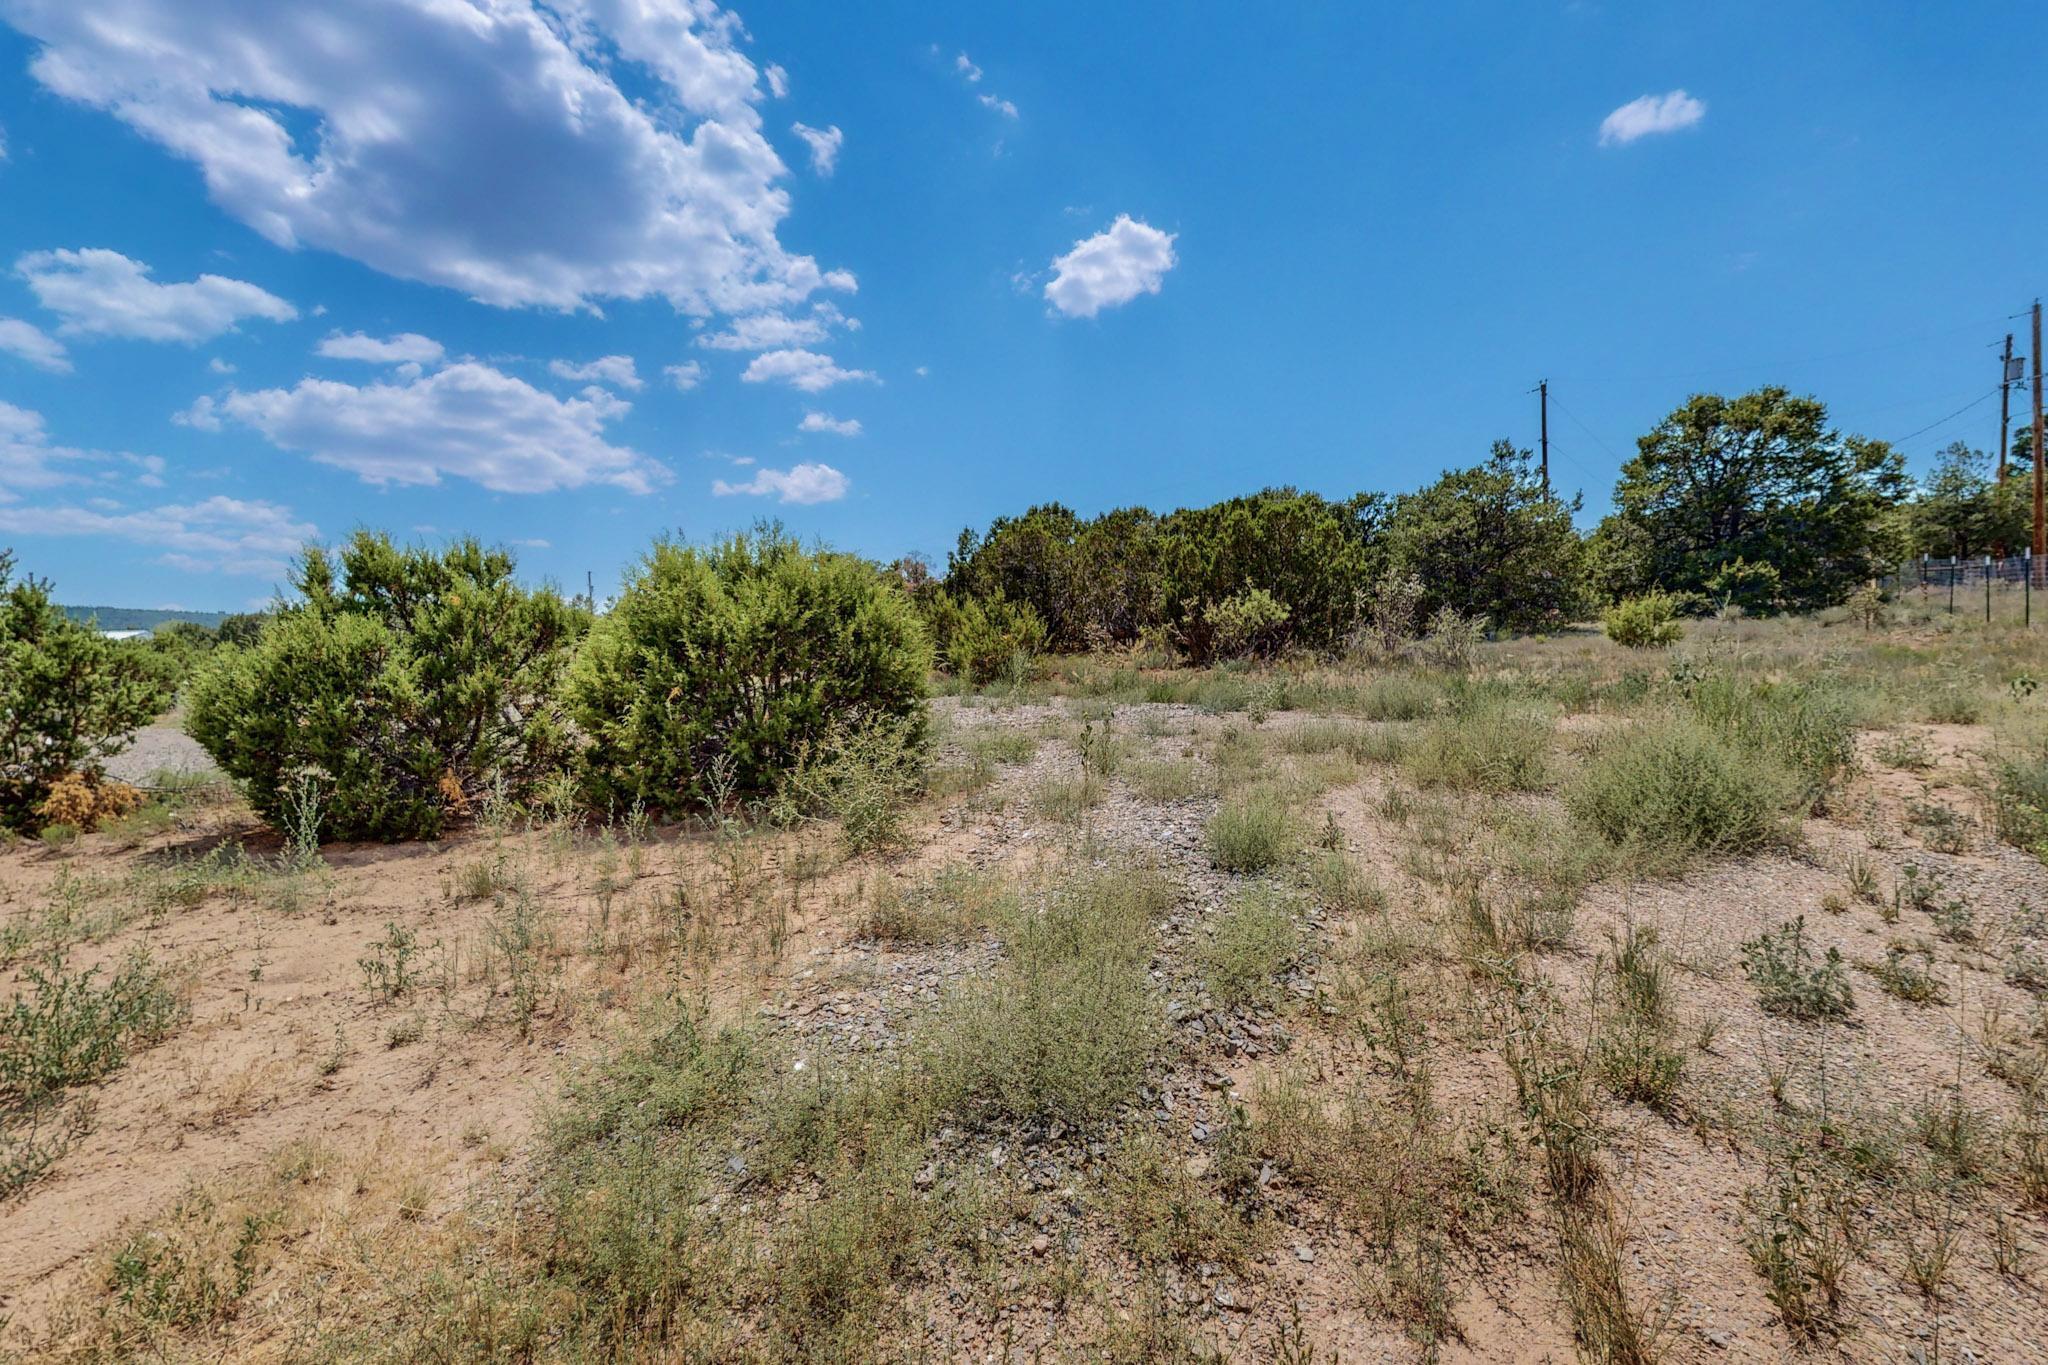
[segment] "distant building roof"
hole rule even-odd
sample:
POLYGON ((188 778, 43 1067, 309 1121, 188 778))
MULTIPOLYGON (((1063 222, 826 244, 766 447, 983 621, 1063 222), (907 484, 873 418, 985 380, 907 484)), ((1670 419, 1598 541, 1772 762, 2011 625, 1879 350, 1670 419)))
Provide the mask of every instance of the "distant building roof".
POLYGON ((103 638, 118 641, 150 638, 154 633, 148 629, 125 629, 121 630, 104 630, 99 632, 103 638))

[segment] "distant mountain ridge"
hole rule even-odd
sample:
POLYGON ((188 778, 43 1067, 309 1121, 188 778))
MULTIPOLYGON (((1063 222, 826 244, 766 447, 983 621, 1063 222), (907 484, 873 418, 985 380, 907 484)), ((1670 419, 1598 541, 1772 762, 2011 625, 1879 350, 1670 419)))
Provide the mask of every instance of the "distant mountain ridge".
POLYGON ((152 630, 168 622, 186 621, 212 629, 217 629, 229 613, 217 612, 146 609, 107 606, 62 606, 61 610, 71 619, 81 622, 97 621, 101 631, 132 630, 152 630))

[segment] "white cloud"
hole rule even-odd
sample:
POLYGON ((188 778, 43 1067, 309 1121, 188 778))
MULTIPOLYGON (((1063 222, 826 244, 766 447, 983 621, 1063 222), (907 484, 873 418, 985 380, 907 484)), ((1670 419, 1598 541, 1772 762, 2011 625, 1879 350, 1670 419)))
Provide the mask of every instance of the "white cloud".
POLYGON ((726 331, 701 335, 695 340, 698 347, 728 350, 763 350, 808 345, 825 340, 834 328, 859 329, 858 319, 849 318, 829 302, 820 302, 805 316, 792 317, 779 312, 755 314, 734 319, 726 331))
POLYGON ((105 110, 199 169, 214 203, 276 244, 332 250, 390 275, 455 288, 491 305, 579 308, 610 298, 662 297, 688 313, 753 311, 797 302, 829 281, 812 258, 784 250, 776 231, 790 209, 785 166, 761 132, 759 72, 739 49, 747 36, 736 18, 709 0, 400 1, 323 7, 284 23, 271 6, 230 0, 0 0, 0 12, 40 45, 29 69, 46 90, 105 110))
POLYGON ((546 538, 534 537, 513 539, 510 544, 516 547, 543 550, 552 548, 552 542, 546 538))
POLYGON ((222 375, 231 375, 237 372, 237 366, 217 356, 209 358, 208 367, 212 373, 222 375))
POLYGON ((772 96, 778 99, 785 98, 789 92, 789 82, 786 70, 778 64, 770 64, 765 68, 764 75, 772 96))
POLYGON ((0 507, 0 530, 18 534, 117 538, 164 550, 158 561, 186 572, 280 578, 286 573, 286 560, 318 534, 315 525, 297 520, 287 508, 265 501, 248 501, 218 496, 193 504, 176 504, 128 512, 112 512, 77 506, 0 507))
POLYGON ((747 483, 735 484, 722 480, 714 481, 712 492, 717 496, 776 496, 779 502, 806 505, 834 501, 843 498, 850 489, 850 481, 843 473, 828 465, 806 461, 788 470, 760 469, 747 483))
POLYGON ((145 487, 161 487, 165 463, 161 457, 86 450, 50 444, 41 414, 0 400, 0 505, 15 503, 24 492, 86 482, 91 479, 118 480, 145 487))
POLYGON ((556 376, 568 380, 604 384, 636 391, 644 386, 631 356, 614 353, 584 364, 574 364, 561 360, 552 361, 549 366, 550 372, 556 376))
POLYGON ((94 334, 136 339, 193 343, 217 336, 248 316, 288 322, 299 315, 290 304, 255 285, 207 273, 188 283, 159 284, 149 279, 149 267, 110 249, 35 251, 19 257, 14 268, 43 306, 65 319, 59 332, 94 334))
POLYGON ((878 377, 869 371, 841 369, 829 356, 802 349, 784 349, 770 351, 755 357, 741 376, 748 383, 784 382, 803 392, 816 393, 848 381, 876 381, 878 377))
POLYGON ((1164 275, 1177 264, 1172 246, 1177 237, 1121 214, 1108 230, 1077 242, 1069 252, 1052 260, 1053 276, 1042 292, 1058 312, 1071 317, 1093 317, 1106 307, 1120 306, 1143 294, 1158 294, 1164 275))
POLYGON ((848 437, 861 435, 863 427, 858 419, 836 419, 827 414, 811 411, 806 414, 799 424, 798 430, 808 433, 826 433, 848 437))
POLYGON ((63 466, 91 458, 86 452, 48 445, 41 414, 0 400, 0 505, 14 502, 22 491, 46 488, 73 481, 76 475, 63 466))
POLYGON ((792 125, 792 131, 805 142, 809 150, 813 169, 819 176, 830 177, 836 168, 836 161, 844 140, 843 132, 835 125, 820 130, 798 122, 792 125))
POLYGON ((1645 136, 1673 132, 1697 125, 1704 117, 1706 105, 1680 89, 1660 95, 1644 95, 1612 111, 1601 123, 1598 138, 1600 146, 1625 145, 1645 136))
POLYGON ((644 494, 668 471, 639 453, 604 440, 604 424, 628 411, 631 405, 596 387, 565 401, 484 364, 463 360, 426 376, 360 386, 305 377, 293 388, 228 393, 218 400, 202 399, 185 419, 198 427, 227 418, 253 428, 281 448, 308 452, 318 462, 346 469, 373 484, 435 485, 445 477, 466 479, 500 492, 535 493, 606 483, 644 494))
POLYGON ((701 365, 694 360, 666 367, 663 372, 677 390, 686 392, 696 388, 702 381, 704 372, 701 365))
MULTIPOLYGON (((976 98, 983 107, 999 114, 1005 118, 1013 120, 1019 117, 1018 109, 1012 102, 991 93, 977 93, 976 98)), ((971 85, 980 83, 985 72, 962 51, 955 57, 954 69, 971 85)), ((934 56, 938 52, 934 46, 934 56)))
POLYGON ((922 378, 928 377, 930 372, 929 367, 920 365, 915 368, 914 372, 917 377, 922 378))
POLYGON ((401 333, 382 340, 357 332, 343 334, 336 332, 323 339, 316 348, 317 354, 327 358, 361 361, 378 364, 435 365, 446 355, 443 346, 435 340, 416 333, 401 333))
POLYGON ((73 370, 64 346, 31 323, 13 318, 0 318, 0 353, 10 354, 42 369, 55 373, 67 373, 73 370))

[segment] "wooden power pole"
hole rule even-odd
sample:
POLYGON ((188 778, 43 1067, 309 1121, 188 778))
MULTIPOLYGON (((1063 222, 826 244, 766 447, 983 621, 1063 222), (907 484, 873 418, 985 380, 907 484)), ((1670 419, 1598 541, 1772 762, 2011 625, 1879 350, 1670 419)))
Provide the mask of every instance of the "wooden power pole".
POLYGON ((1539 396, 1540 470, 1544 494, 1548 498, 1550 491, 1547 427, 1547 379, 1539 382, 1538 390, 1539 396))
POLYGON ((2012 381, 2012 334, 2008 333, 2005 338, 2003 355, 2001 361, 2001 421, 1998 463, 1998 480, 2002 483, 2007 476, 2008 459, 2009 403, 2012 381))
POLYGON ((2032 405, 2033 521, 2032 560, 2037 574, 2048 559, 2048 522, 2044 519, 2044 488, 2042 336, 2041 304, 2037 298, 2032 307, 2032 339, 2033 361, 2032 405))

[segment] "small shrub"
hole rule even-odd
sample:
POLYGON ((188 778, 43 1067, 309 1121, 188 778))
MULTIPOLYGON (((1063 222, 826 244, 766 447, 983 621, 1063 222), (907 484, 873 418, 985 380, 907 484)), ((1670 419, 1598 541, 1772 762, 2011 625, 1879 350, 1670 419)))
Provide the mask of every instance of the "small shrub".
POLYGON ((718 798, 751 800, 773 793, 805 758, 831 749, 835 729, 848 734, 876 724, 897 725, 905 747, 923 746, 930 653, 926 635, 907 599, 868 564, 850 555, 806 550, 777 527, 767 526, 701 549, 660 541, 628 581, 615 608, 595 625, 568 678, 568 710, 590 741, 582 757, 592 794, 600 805, 668 812, 704 807, 718 798))
POLYGON ((1287 640, 1288 607, 1262 587, 1247 587, 1206 608, 1205 617, 1211 635, 1210 658, 1272 657, 1287 640))
POLYGON ((266 820, 283 828, 310 781, 320 792, 322 838, 430 838, 488 797, 522 798, 567 760, 571 745, 556 693, 584 617, 552 591, 526 591, 515 582, 513 556, 466 539, 441 551, 397 548, 388 537, 360 532, 339 553, 339 565, 318 547, 307 551, 292 580, 303 601, 282 607, 252 647, 218 649, 190 683, 187 728, 224 770, 246 786, 251 803, 266 820))
POLYGON ((1971 822, 1964 814, 1941 802, 1913 799, 1906 803, 1907 822, 1918 832, 1925 846, 1940 852, 1958 854, 1968 851, 1971 844, 1971 822))
POLYGON ((1933 758, 1926 737, 1917 731, 1901 731, 1890 734, 1876 745, 1874 752, 1879 761, 1892 768, 1918 772, 1933 767, 1933 758))
MULTIPOLYGON (((0 550, 0 829, 31 833, 53 820, 37 814, 67 773, 97 784, 103 760, 126 749, 134 731, 154 718, 169 698, 160 678, 136 653, 121 651, 95 631, 70 620, 50 599, 47 582, 30 577, 14 581, 12 555, 0 550)), ((90 823, 59 816, 55 819, 83 827, 90 823)))
POLYGON ((387 922, 385 939, 371 942, 369 954, 359 959, 357 964, 363 973, 366 992, 380 1003, 388 1003, 411 995, 417 983, 413 964, 421 949, 416 932, 391 920, 387 922))
POLYGON ((1212 996, 1229 1007, 1272 1002, 1278 995, 1278 975, 1295 961, 1302 951, 1297 897, 1272 883, 1258 883, 1236 894, 1216 919, 1209 937, 1196 951, 1197 964, 1212 996))
POLYGON ((1689 717, 1674 713, 1648 716, 1603 738, 1564 794, 1571 815, 1617 845, 1628 846, 1652 862, 1674 865, 1695 854, 1749 852, 1780 838, 1786 829, 1788 809, 1797 800, 1797 786, 1785 771, 1766 758, 1728 743, 1689 717))
POLYGON ((1268 787, 1255 787, 1225 800, 1208 823, 1206 836, 1211 858, 1219 868, 1236 873, 1258 873, 1274 867, 1295 854, 1302 838, 1299 823, 1279 793, 1268 787))
POLYGON ((1462 672, 1468 670, 1476 660, 1479 645, 1484 639, 1487 626, 1483 618, 1465 615, 1446 604, 1432 615, 1418 650, 1420 657, 1432 666, 1449 671, 1462 672))
POLYGON ((1905 945, 1895 942, 1887 946, 1885 959, 1870 971, 1885 992, 1901 1000, 1916 1004, 1937 1004, 1945 1002, 1945 993, 1933 971, 1933 954, 1924 948, 1910 949, 1905 945))
POLYGON ((1817 962, 1806 940, 1803 915, 1744 943, 1741 951, 1746 974, 1759 991, 1760 1003, 1767 1012, 1803 1020, 1826 1020, 1847 1017, 1854 1003, 1840 952, 1831 946, 1817 962))
POLYGON ((1683 628, 1678 618, 1679 600, 1671 594, 1653 592, 1621 601, 1607 611, 1603 621, 1605 633, 1618 644, 1635 649, 1668 647, 1682 638, 1683 628))
POLYGON ((98 967, 74 973, 59 952, 21 969, 19 990, 0 1014, 0 1201, 40 1179, 91 1128, 91 1101, 65 1102, 65 1091, 100 1080, 123 1066, 135 1047, 161 1040, 184 1015, 184 1003, 144 952, 137 950, 101 985, 98 967))
POLYGON ((978 687, 1015 673, 1017 658, 1034 656, 1044 648, 1045 624, 1028 604, 1006 600, 999 593, 988 598, 971 597, 958 601, 941 591, 934 596, 926 614, 938 658, 950 673, 978 687))
MULTIPOLYGON (((778 795, 779 814, 822 813, 837 821, 847 850, 856 854, 894 846, 902 842, 904 813, 925 784, 921 723, 915 718, 875 717, 862 724, 830 726, 816 745, 800 748, 794 767, 784 776, 778 795)), ((714 792, 728 788, 724 758, 717 760, 710 786, 714 792)))
POLYGON ((53 785, 38 810, 38 816, 46 824, 66 824, 81 830, 94 830, 106 821, 125 816, 142 806, 145 800, 143 793, 129 784, 109 779, 96 772, 66 773, 53 785))

